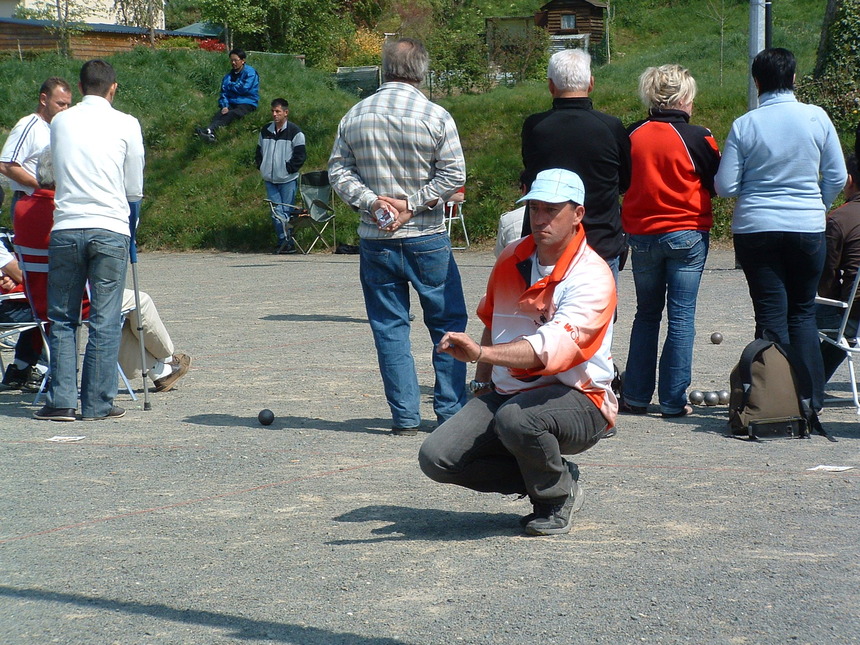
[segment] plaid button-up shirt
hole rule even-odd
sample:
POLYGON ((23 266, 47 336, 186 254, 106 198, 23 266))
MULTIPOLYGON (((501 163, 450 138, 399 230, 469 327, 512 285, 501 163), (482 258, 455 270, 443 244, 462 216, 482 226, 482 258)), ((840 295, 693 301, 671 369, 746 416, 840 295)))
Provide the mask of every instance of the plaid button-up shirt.
POLYGON ((400 82, 387 82, 373 95, 356 104, 341 120, 329 163, 329 178, 334 189, 345 202, 361 213, 359 237, 372 239, 413 237, 443 232, 443 202, 465 183, 465 163, 457 129, 452 117, 446 110, 430 101, 415 86, 400 82), (378 196, 388 196, 406 200, 415 217, 394 233, 380 231, 369 212, 378 196), (432 208, 426 204, 438 200, 432 208))

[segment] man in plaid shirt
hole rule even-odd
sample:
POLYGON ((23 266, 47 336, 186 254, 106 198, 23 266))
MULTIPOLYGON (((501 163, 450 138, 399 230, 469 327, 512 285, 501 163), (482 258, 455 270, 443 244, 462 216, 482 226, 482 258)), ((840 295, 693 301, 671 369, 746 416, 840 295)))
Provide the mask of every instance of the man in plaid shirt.
MULTIPOLYGON (((342 118, 329 162, 329 175, 333 188, 342 199, 360 213, 360 275, 368 317, 374 337, 386 398, 393 416, 393 434, 415 435, 420 424, 418 381, 410 345, 409 284, 416 290, 433 344, 438 343, 446 331, 465 331, 467 316, 461 281, 443 219, 443 203, 465 183, 465 164, 457 128, 449 112, 428 100, 418 88, 428 70, 429 58, 423 44, 410 38, 386 43, 383 53, 384 83, 375 94, 358 103, 342 118)), ((440 423, 454 415, 465 402, 466 366, 447 354, 432 354, 435 373, 434 410, 440 423)))

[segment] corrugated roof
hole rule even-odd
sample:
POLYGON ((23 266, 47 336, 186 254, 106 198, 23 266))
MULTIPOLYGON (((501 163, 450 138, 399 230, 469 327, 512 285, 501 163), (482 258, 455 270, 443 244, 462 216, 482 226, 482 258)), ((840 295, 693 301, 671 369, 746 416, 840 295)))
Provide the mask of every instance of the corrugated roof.
POLYGON ((214 37, 220 37, 223 32, 223 27, 209 23, 203 22, 197 22, 173 31, 175 33, 191 36, 214 37))
MULTIPOLYGON (((145 28, 119 25, 114 24, 84 23, 86 30, 97 32, 142 35, 148 34, 149 30, 145 28)), ((56 25, 53 21, 43 20, 11 18, 0 18, 0 23, 15 24, 25 26, 33 26, 52 27, 56 25)), ((209 37, 209 34, 202 33, 198 34, 173 30, 167 30, 155 29, 157 35, 193 36, 198 35, 202 37, 209 37)))

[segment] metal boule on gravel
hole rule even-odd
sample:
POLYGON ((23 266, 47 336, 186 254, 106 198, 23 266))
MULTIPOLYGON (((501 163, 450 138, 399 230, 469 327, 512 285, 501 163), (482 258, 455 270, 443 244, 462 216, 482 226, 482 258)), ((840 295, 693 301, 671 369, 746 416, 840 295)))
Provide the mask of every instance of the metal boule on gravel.
POLYGON ((718 394, 719 403, 723 405, 728 404, 730 399, 730 395, 729 391, 725 390, 720 390, 718 394))
POLYGON ((723 341, 723 337, 721 333, 719 332, 715 332, 711 334, 710 339, 713 344, 719 344, 723 341))
POLYGON ((275 417, 273 412, 269 409, 264 409, 259 412, 258 417, 258 421, 263 425, 267 426, 272 424, 275 417))
POLYGON ((716 406, 719 402, 719 396, 717 392, 711 391, 713 392, 706 392, 704 395, 704 403, 708 406, 716 406))
POLYGON ((705 396, 703 392, 698 390, 695 390, 689 393, 689 402, 694 405, 700 405, 704 402, 705 396))

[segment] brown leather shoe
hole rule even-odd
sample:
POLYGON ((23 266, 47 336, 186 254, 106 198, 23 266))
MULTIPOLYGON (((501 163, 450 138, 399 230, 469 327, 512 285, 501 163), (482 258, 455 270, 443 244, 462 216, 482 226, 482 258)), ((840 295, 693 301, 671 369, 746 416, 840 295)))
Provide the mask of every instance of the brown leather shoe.
POLYGON ((170 374, 159 379, 153 380, 154 392, 160 392, 167 391, 173 388, 177 381, 187 373, 191 364, 191 356, 184 354, 174 354, 172 362, 170 363, 172 370, 170 374))

